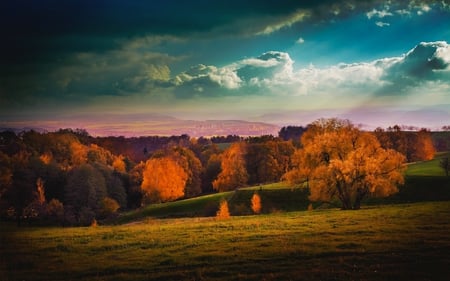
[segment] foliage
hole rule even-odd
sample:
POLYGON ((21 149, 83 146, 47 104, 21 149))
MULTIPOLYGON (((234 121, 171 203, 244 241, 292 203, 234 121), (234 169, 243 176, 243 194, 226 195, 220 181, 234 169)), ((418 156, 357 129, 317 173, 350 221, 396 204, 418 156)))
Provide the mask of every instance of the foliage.
POLYGON ((220 192, 233 190, 242 187, 246 185, 248 180, 248 176, 247 171, 245 165, 245 160, 244 155, 246 154, 245 143, 242 142, 238 143, 234 143, 222 154, 221 171, 215 181, 213 181, 213 189, 220 192))
MULTIPOLYGON (((118 202, 122 211, 141 207, 145 191, 141 188, 144 178, 145 161, 151 158, 170 158, 187 173, 182 197, 187 198, 218 191, 242 189, 249 184, 261 184, 279 181, 281 175, 292 168, 292 163, 294 148, 293 141, 285 141, 273 136, 265 136, 244 138, 237 136, 191 139, 188 135, 165 137, 156 136, 131 138, 119 137, 91 137, 84 129, 63 129, 56 132, 48 132, 42 133, 31 130, 16 134, 8 131, 0 132, 0 218, 23 220, 35 223, 63 224, 67 225, 82 224, 89 225, 90 219, 102 217, 101 205, 104 198, 108 197, 118 202), (79 172, 87 167, 90 172, 79 172), (214 142, 225 142, 217 146, 214 142)), ((408 159, 430 158, 431 153, 422 153, 430 150, 430 131, 405 132, 405 127, 396 126, 374 135, 385 137, 387 144, 394 143, 390 148, 400 150, 406 148, 408 159)), ((264 210, 291 210, 306 209, 306 203, 298 199, 295 208, 293 203, 295 198, 304 198, 307 191, 294 190, 290 193, 278 190, 266 190, 258 193, 264 202, 264 210)), ((246 192, 245 190, 236 192, 228 203, 233 214, 241 207, 241 214, 251 214, 249 203, 254 190, 246 192)), ((214 215, 219 202, 206 200, 199 198, 199 209, 185 209, 175 214, 205 215, 214 215)), ((434 175, 443 175, 443 170, 439 168, 439 160, 423 162, 428 168, 419 168, 419 174, 433 171, 434 175)), ((292 139, 295 134, 302 134, 311 127, 288 127, 282 130, 282 138, 292 139)), ((449 135, 445 132, 433 133, 434 142, 439 149, 445 148, 449 135)), ((412 163, 407 170, 412 171, 418 167, 412 163)), ((162 209, 157 211, 164 217, 162 209)), ((295 146, 301 147, 296 141, 295 146)), ((296 163, 297 168, 303 168, 296 163)))
POLYGON ((115 214, 120 207, 120 206, 117 202, 117 201, 109 197, 106 197, 102 199, 100 206, 100 211, 101 217, 105 218, 110 217, 115 214))
POLYGON ((257 214, 259 214, 261 211, 262 206, 261 204, 261 200, 260 196, 256 193, 254 193, 251 199, 251 207, 253 212, 257 214))
POLYGON ((168 154, 169 156, 183 168, 187 176, 185 187, 184 194, 185 198, 189 198, 200 195, 202 191, 201 186, 201 181, 202 165, 200 161, 196 156, 190 149, 178 146, 173 148, 168 154))
POLYGON ((216 218, 221 219, 226 219, 230 218, 230 214, 227 201, 225 200, 223 200, 220 204, 219 209, 216 214, 216 218))
POLYGON ((320 119, 312 124, 302 138, 303 147, 294 154, 295 168, 287 173, 284 177, 292 184, 307 183, 311 192, 310 199, 314 201, 324 201, 329 202, 337 197, 341 202, 343 209, 359 209, 362 199, 367 196, 385 197, 397 192, 397 185, 403 183, 403 170, 404 156, 393 150, 386 150, 380 147, 379 142, 372 134, 360 131, 352 125, 349 121, 336 119, 320 119))
POLYGON ((257 143, 248 143, 246 146, 246 152, 245 157, 246 167, 249 177, 248 183, 251 184, 271 182, 278 182, 282 176, 291 166, 291 157, 294 152, 294 147, 291 142, 283 141, 270 140, 268 141, 264 141, 257 143))
POLYGON ((107 188, 105 179, 102 174, 93 166, 89 164, 83 164, 77 168, 73 169, 69 175, 66 190, 65 203, 72 208, 70 208, 70 214, 74 221, 68 221, 72 223, 85 225, 90 223, 95 216, 99 213, 101 201, 107 196, 107 188))
POLYGON ((390 127, 385 131, 381 128, 377 128, 374 133, 381 145, 384 149, 393 149, 405 155, 408 162, 432 160, 436 152, 433 141, 432 136, 430 131, 426 129, 422 129, 416 132, 408 131, 402 131, 401 127, 397 125, 390 127))
POLYGON ((146 162, 144 171, 143 172, 143 179, 141 187, 144 192, 147 199, 151 202, 166 202, 175 200, 184 196, 185 187, 188 176, 182 167, 175 162, 171 157, 163 157, 161 158, 156 158, 150 159, 146 162))

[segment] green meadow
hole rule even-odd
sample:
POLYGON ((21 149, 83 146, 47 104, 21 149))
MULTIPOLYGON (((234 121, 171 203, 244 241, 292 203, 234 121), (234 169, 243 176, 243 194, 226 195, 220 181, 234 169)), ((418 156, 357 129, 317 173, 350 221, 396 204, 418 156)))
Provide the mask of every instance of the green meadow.
POLYGON ((288 187, 281 183, 244 188, 234 192, 208 195, 203 197, 163 204, 154 205, 124 214, 115 220, 96 227, 17 227, 13 224, 0 222, 0 280, 247 280, 448 280, 450 272, 450 180, 435 168, 436 160, 409 165, 405 184, 395 196, 383 199, 369 198, 359 211, 342 211, 335 207, 313 203, 314 210, 308 211, 307 190, 288 187), (232 215, 230 219, 221 220, 213 217, 218 205, 223 198, 228 200, 232 215), (260 193, 264 212, 260 215, 251 214, 249 199, 254 192, 260 193))

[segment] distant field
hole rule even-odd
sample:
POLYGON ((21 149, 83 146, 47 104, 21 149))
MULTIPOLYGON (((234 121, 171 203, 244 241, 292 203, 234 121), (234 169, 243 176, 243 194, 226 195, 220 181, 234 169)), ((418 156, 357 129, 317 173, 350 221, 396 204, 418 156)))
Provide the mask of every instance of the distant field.
POLYGON ((140 223, 117 226, 102 226, 94 228, 17 228, 13 225, 1 224, 0 245, 1 260, 0 267, 1 280, 7 281, 14 280, 447 280, 450 273, 450 202, 421 203, 366 207, 358 211, 342 211, 335 209, 282 213, 256 216, 232 217, 228 220, 218 220, 214 218, 148 219, 140 223))

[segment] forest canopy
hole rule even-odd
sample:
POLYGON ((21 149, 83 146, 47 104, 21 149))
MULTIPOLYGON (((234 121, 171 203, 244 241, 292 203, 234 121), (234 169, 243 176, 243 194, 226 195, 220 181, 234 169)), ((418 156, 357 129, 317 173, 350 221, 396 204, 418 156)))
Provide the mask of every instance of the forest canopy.
POLYGON ((116 216, 118 212, 137 208, 143 205, 194 197, 203 194, 233 190, 245 186, 276 182, 283 178, 293 183, 307 180, 311 193, 311 200, 327 200, 335 195, 334 191, 325 189, 342 185, 348 186, 352 203, 342 200, 343 208, 358 208, 358 196, 370 194, 377 195, 388 195, 396 191, 396 185, 401 183, 399 163, 431 159, 434 155, 436 144, 439 149, 448 149, 448 140, 441 136, 434 142, 430 130, 406 131, 399 126, 383 129, 379 128, 373 132, 361 131, 346 120, 322 119, 305 127, 291 126, 282 128, 278 136, 239 137, 235 136, 204 138, 191 138, 187 135, 165 137, 155 136, 127 138, 123 137, 92 137, 84 130, 61 129, 55 132, 37 132, 32 130, 18 133, 7 131, 0 132, 0 218, 5 219, 15 219, 19 223, 24 220, 48 224, 87 225, 94 220, 101 220, 116 216), (379 174, 389 175, 388 180, 382 181, 376 179, 379 174), (333 150, 325 151, 329 144, 334 145, 333 150), (359 174, 352 179, 354 173, 359 174))

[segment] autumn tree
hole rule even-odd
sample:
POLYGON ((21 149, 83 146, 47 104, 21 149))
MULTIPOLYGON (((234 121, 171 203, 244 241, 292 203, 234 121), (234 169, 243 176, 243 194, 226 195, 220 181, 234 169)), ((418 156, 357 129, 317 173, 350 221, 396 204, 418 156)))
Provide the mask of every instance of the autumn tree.
POLYGON ((228 219, 230 216, 228 204, 226 200, 222 200, 220 204, 219 209, 216 214, 216 217, 219 219, 228 219))
POLYGON ((163 157, 159 158, 153 158, 148 160, 145 165, 141 187, 147 199, 151 202, 166 202, 175 200, 184 196, 185 187, 188 176, 182 167, 169 157, 163 157))
POLYGON ((251 207, 254 213, 258 214, 260 213, 262 208, 261 203, 261 199, 259 195, 260 194, 254 193, 251 199, 251 207))
POLYGON ((417 132, 417 138, 414 149, 415 151, 415 155, 414 155, 417 160, 421 160, 424 161, 433 159, 436 152, 431 135, 430 131, 426 129, 421 129, 421 130, 417 132))
POLYGON ((169 153, 168 153, 170 157, 182 167, 187 175, 187 180, 186 182, 184 194, 186 198, 194 197, 202 193, 201 185, 201 181, 202 165, 200 161, 194 153, 194 152, 187 148, 178 146, 179 147, 173 147, 169 153))
POLYGON ((221 171, 215 181, 213 181, 213 186, 214 190, 221 192, 233 190, 246 185, 248 180, 248 174, 247 174, 244 156, 246 151, 245 143, 239 142, 231 145, 228 149, 223 152, 222 156, 221 167, 221 171))
POLYGON ((367 132, 362 132, 354 126, 348 120, 332 119, 321 119, 312 123, 301 139, 303 147, 296 152, 293 157, 295 168, 285 174, 285 179, 292 184, 306 183, 310 190, 310 200, 317 201, 329 202, 336 198, 342 202, 342 209, 359 209, 362 199, 367 196, 374 196, 383 197, 398 192, 397 185, 404 182, 403 174, 405 157, 401 154, 391 149, 383 149, 374 135, 367 132))

